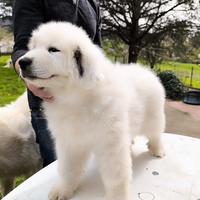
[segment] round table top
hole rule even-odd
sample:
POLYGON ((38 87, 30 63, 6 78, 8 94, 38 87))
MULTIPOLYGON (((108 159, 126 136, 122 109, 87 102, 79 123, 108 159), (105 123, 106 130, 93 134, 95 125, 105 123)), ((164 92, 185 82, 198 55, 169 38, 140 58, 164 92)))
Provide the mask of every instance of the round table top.
MULTIPOLYGON (((166 152, 166 156, 162 158, 155 158, 150 155, 145 144, 144 140, 137 141, 133 147, 133 177, 132 190, 133 200, 200 200, 200 140, 194 138, 172 134, 163 134, 163 140, 166 152)), ((57 162, 55 162, 35 174, 20 185, 7 195, 3 200, 48 200, 48 194, 50 189, 58 178, 57 169, 57 162)), ((88 168, 85 173, 78 189, 71 200, 104 200, 104 190, 96 164, 94 157, 88 164, 88 168)))

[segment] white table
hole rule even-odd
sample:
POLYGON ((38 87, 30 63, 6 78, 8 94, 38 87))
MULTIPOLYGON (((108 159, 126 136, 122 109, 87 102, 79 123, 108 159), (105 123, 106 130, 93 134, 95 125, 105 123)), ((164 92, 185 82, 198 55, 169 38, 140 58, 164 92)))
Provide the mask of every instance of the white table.
MULTIPOLYGON (((164 134, 163 138, 165 145, 166 155, 163 159, 154 158, 150 156, 144 143, 142 140, 133 147, 133 184, 132 188, 133 194, 133 200, 200 200, 200 140, 184 136, 169 134, 164 134)), ((43 169, 28 179, 2 199, 5 200, 48 200, 48 192, 58 177, 57 170, 57 162, 55 162, 43 169)), ((104 190, 94 159, 92 159, 89 164, 80 186, 74 196, 71 200, 103 200, 104 190)))

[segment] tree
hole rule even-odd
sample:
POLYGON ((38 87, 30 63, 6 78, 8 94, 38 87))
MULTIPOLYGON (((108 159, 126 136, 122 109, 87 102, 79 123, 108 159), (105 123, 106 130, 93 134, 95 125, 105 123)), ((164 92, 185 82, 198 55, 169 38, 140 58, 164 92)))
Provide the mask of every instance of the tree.
POLYGON ((151 69, 153 69, 155 65, 156 64, 161 63, 163 61, 165 50, 161 48, 160 47, 160 42, 155 42, 153 46, 153 43, 152 45, 142 49, 141 51, 141 55, 140 56, 144 63, 149 65, 151 69))
POLYGON ((0 0, 0 18, 5 18, 9 17, 10 18, 12 14, 12 4, 13 0, 0 0))
POLYGON ((0 27, 4 27, 9 29, 10 30, 11 30, 12 22, 12 1, 14 0, 0 0, 0 27))
POLYGON ((107 37, 103 39, 102 44, 104 50, 107 56, 112 60, 116 62, 118 61, 123 63, 127 63, 127 47, 119 38, 115 37, 107 37))
MULTIPOLYGON (((153 35, 156 30, 167 31, 166 27, 171 27, 167 25, 171 18, 175 18, 174 14, 174 11, 178 12, 178 8, 181 13, 187 10, 193 9, 193 0, 179 0, 175 1, 167 0, 109 0, 101 0, 100 3, 103 13, 103 24, 102 28, 105 34, 112 34, 118 36, 124 42, 129 46, 129 62, 136 62, 141 49, 148 45, 149 43, 148 39, 149 35, 153 35)), ((186 19, 179 19, 182 21, 186 21, 186 19)))
POLYGON ((195 32, 195 34, 190 38, 189 43, 188 53, 189 61, 193 63, 197 63, 200 64, 200 28, 199 31, 195 32))
POLYGON ((200 35, 198 29, 196 29, 198 26, 195 28, 190 24, 183 24, 183 22, 179 22, 175 24, 174 28, 172 28, 170 32, 166 34, 166 35, 163 41, 162 48, 163 48, 167 49, 168 55, 170 58, 181 62, 190 63, 198 63, 199 61, 200 47, 200 35))
POLYGON ((186 45, 186 44, 189 39, 190 33, 190 29, 192 25, 192 24, 185 21, 179 21, 175 20, 173 21, 169 21, 167 25, 162 28, 157 29, 155 26, 154 31, 153 33, 148 33, 144 39, 143 44, 145 44, 140 54, 140 58, 150 65, 151 68, 154 68, 154 65, 161 62, 163 60, 167 60, 171 59, 186 62, 188 50, 188 45, 186 45))

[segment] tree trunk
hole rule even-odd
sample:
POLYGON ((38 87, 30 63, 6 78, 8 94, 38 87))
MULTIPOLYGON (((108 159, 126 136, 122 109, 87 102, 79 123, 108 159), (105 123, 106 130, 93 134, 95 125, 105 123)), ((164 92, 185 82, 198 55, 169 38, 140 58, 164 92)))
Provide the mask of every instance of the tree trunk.
POLYGON ((136 63, 138 58, 139 53, 139 49, 134 45, 129 45, 129 52, 128 63, 136 63))

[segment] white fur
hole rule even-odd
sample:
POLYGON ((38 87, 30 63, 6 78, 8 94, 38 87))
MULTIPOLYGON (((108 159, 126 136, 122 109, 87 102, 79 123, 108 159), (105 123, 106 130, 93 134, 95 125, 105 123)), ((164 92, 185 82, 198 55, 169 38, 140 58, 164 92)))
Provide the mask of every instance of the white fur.
POLYGON ((24 57, 32 58, 31 72, 38 78, 32 79, 27 78, 28 81, 51 92, 56 100, 52 103, 45 102, 43 104, 49 127, 56 141, 56 150, 58 158, 58 168, 60 176, 60 180, 53 188, 48 198, 52 200, 60 199, 64 200, 69 198, 77 188, 86 162, 92 152, 94 153, 99 164, 99 167, 104 185, 107 200, 129 200, 130 185, 132 174, 130 148, 132 137, 136 135, 145 135, 149 140, 149 149, 152 154, 158 156, 164 155, 160 138, 160 134, 164 131, 165 122, 164 109, 164 104, 165 96, 163 88, 156 76, 149 70, 137 64, 126 65, 118 64, 114 64, 109 61, 98 47, 94 45, 83 30, 69 23, 60 23, 53 22, 40 26, 33 34, 29 45, 30 50, 24 57), (74 54, 78 48, 82 55, 81 62, 84 69, 84 73, 82 77, 80 76, 74 54), (47 52, 50 46, 56 47, 61 52, 47 52))
POLYGON ((26 175, 28 176, 32 174, 36 171, 41 167, 41 159, 38 148, 35 141, 35 135, 31 125, 30 113, 27 100, 27 94, 25 93, 16 100, 16 101, 4 107, 0 107, 0 179, 4 195, 13 189, 13 181, 16 176, 26 175))

